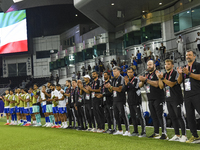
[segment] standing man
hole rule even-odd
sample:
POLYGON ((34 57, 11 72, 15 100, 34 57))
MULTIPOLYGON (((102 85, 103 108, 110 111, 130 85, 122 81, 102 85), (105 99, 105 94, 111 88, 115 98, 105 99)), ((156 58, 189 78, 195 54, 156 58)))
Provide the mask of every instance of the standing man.
POLYGON ((106 84, 105 87, 108 88, 111 93, 113 93, 113 105, 114 115, 118 125, 118 130, 112 135, 118 135, 129 136, 131 135, 129 129, 129 123, 127 115, 125 111, 125 107, 126 99, 125 92, 121 90, 124 85, 124 79, 120 74, 121 68, 116 66, 116 67, 113 68, 113 71, 114 77, 111 84, 109 83, 106 84), (119 114, 120 114, 125 124, 126 130, 126 131, 123 135, 123 131, 121 126, 121 122, 119 114))
POLYGON ((110 90, 104 86, 109 83, 110 84, 111 84, 110 75, 110 73, 108 72, 104 72, 104 80, 105 80, 103 84, 102 85, 101 90, 101 94, 96 94, 96 97, 99 98, 103 98, 103 102, 105 114, 108 124, 108 129, 102 133, 106 133, 113 134, 116 130, 116 122, 114 117, 113 108, 113 102, 112 93, 108 91, 110 90), (113 131, 112 128, 112 123, 113 125, 113 131))
POLYGON ((89 90, 89 86, 91 86, 90 79, 91 79, 89 75, 85 75, 84 78, 84 82, 85 80, 84 84, 80 83, 79 86, 81 90, 80 92, 83 96, 84 103, 85 107, 85 112, 88 124, 89 124, 89 129, 88 127, 87 131, 91 131, 92 129, 92 124, 93 126, 93 131, 96 127, 96 126, 95 122, 93 109, 92 104, 91 95, 89 90))
POLYGON ((164 43, 161 43, 161 47, 159 48, 161 56, 161 59, 164 60, 165 59, 166 47, 162 44, 164 43))
POLYGON ((197 42, 197 47, 200 52, 200 32, 197 32, 197 36, 195 42, 197 42))
POLYGON ((101 90, 102 81, 98 78, 98 73, 95 71, 94 70, 92 74, 93 80, 91 84, 91 88, 89 85, 89 91, 91 92, 92 104, 95 118, 97 122, 97 126, 98 130, 94 130, 93 132, 103 132, 104 130, 104 122, 105 124, 104 116, 104 112, 102 104, 103 104, 102 102, 102 98, 99 98, 95 97, 95 94, 100 94, 101 90))
POLYGON ((141 54, 139 50, 138 51, 137 56, 138 64, 141 64, 141 54))
POLYGON ((182 69, 181 67, 178 67, 177 70, 179 74, 178 81, 179 84, 183 83, 184 91, 184 98, 186 111, 186 115, 188 123, 188 125, 193 136, 185 143, 200 143, 200 137, 197 132, 196 120, 195 115, 195 109, 200 115, 200 104, 199 100, 200 94, 200 64, 195 61, 196 57, 196 53, 195 52, 191 50, 187 50, 186 53, 186 59, 188 64, 182 69))
POLYGON ((11 116, 11 123, 8 125, 16 125, 14 119, 15 121, 15 115, 14 117, 15 111, 15 104, 16 102, 15 97, 13 91, 14 90, 10 90, 10 94, 8 98, 10 102, 10 111, 9 112, 11 116))
POLYGON ((156 71, 154 62, 153 60, 149 60, 147 63, 147 65, 148 73, 144 76, 146 77, 140 76, 139 76, 141 87, 145 84, 146 90, 147 95, 149 103, 149 107, 152 119, 153 119, 154 131, 154 133, 148 138, 164 139, 168 139, 166 132, 166 120, 164 116, 164 91, 159 88, 159 84, 158 79, 156 75, 156 71), (159 125, 161 125, 162 131, 162 136, 159 135, 159 125))
POLYGON ((174 65, 173 60, 168 59, 166 60, 165 61, 165 65, 166 73, 163 74, 161 71, 161 73, 157 71, 157 73, 156 74, 159 79, 159 85, 160 89, 165 89, 165 99, 167 103, 167 106, 170 118, 171 118, 175 132, 175 135, 168 141, 176 141, 185 142, 187 141, 186 132, 186 122, 183 113, 183 100, 182 91, 180 86, 181 85, 177 83, 178 75, 179 75, 178 72, 173 69, 174 65), (181 127, 182 135, 182 137, 180 136, 179 127, 180 126, 181 127))
POLYGON ((141 91, 139 85, 139 78, 134 76, 134 71, 131 67, 127 69, 127 74, 129 75, 125 77, 125 85, 123 87, 123 91, 127 91, 128 96, 128 100, 127 100, 129 107, 130 113, 132 120, 132 121, 134 128, 134 132, 131 134, 132 136, 146 137, 146 132, 145 128, 146 124, 143 114, 143 112, 141 102, 141 91), (142 129, 141 135, 139 136, 138 129, 138 124, 137 122, 136 113, 138 117, 139 118, 142 129))
POLYGON ((181 35, 179 35, 179 37, 177 41, 176 41, 178 45, 178 51, 181 55, 181 57, 184 57, 183 44, 183 40, 181 35))

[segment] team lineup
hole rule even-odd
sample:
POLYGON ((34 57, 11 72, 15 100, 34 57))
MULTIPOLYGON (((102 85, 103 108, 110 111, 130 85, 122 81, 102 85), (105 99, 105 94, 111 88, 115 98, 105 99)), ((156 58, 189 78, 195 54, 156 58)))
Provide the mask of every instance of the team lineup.
POLYGON ((60 128, 82 130, 86 131, 111 134, 116 135, 146 137, 146 124, 143 113, 142 107, 141 90, 140 88, 144 87, 147 95, 150 113, 153 120, 154 133, 148 138, 151 138, 190 143, 200 143, 200 138, 197 132, 196 120, 195 115, 195 109, 200 115, 200 104, 199 100, 200 82, 200 63, 195 61, 196 53, 190 49, 186 53, 187 66, 185 66, 174 68, 174 61, 169 59, 165 60, 165 73, 156 70, 155 64, 153 60, 149 60, 147 63, 147 73, 143 76, 135 76, 134 71, 131 67, 127 69, 127 76, 124 77, 120 75, 121 68, 116 66, 112 68, 113 74, 112 79, 109 72, 103 72, 103 80, 99 78, 98 72, 94 71, 92 73, 92 78, 88 75, 84 75, 84 81, 78 80, 66 80, 66 86, 63 90, 60 84, 55 85, 49 82, 40 89, 35 83, 30 89, 23 88, 25 89, 5 90, 5 96, 0 97, 4 102, 4 112, 7 118, 7 123, 4 125, 35 126, 37 127, 42 126, 41 121, 40 108, 42 108, 42 113, 44 114, 46 123, 42 127, 60 128), (168 138, 166 130, 166 120, 164 116, 164 105, 166 104, 174 130, 174 136, 170 139, 168 138), (128 104, 131 118, 134 128, 134 132, 130 134, 128 117, 125 108, 126 102, 128 104), (186 120, 193 137, 187 139, 186 133, 186 120), (140 134, 138 131, 138 125, 137 118, 139 119, 142 131, 140 134), (186 114, 186 118, 183 116, 183 103, 185 104, 186 114), (122 123, 121 119, 125 125, 126 131, 122 131, 122 123), (105 121, 107 119, 108 129, 105 129, 105 121), (184 93, 182 95, 181 83, 183 85, 184 93), (161 127, 163 133, 159 134, 159 127, 161 127), (180 134, 179 128, 180 126, 181 132, 180 134))

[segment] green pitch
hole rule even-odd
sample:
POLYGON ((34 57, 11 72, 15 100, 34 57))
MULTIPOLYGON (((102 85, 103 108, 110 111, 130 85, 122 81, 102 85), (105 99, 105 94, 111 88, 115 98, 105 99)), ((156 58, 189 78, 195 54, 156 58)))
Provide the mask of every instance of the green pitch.
MULTIPOLYGON (((2 125, 6 122, 5 118, 0 119, 0 149, 3 150, 97 150, 95 149, 102 150, 134 150, 191 150, 189 149, 196 150, 200 150, 200 144, 189 144, 177 142, 172 142, 153 139, 146 138, 130 137, 124 137, 120 135, 115 136, 107 134, 86 132, 87 131, 79 131, 67 129, 55 129, 39 127, 28 127, 10 126, 6 126, 2 125)), ((153 128, 147 126, 147 136, 151 135, 153 132, 153 128)), ((168 128, 167 133, 170 138, 174 135, 174 131, 168 128)), ((187 131, 187 136, 191 137, 190 131, 187 131)), ((134 127, 130 126, 131 132, 133 132, 133 128, 134 127)), ((44 119, 43 122, 44 125, 44 119)))

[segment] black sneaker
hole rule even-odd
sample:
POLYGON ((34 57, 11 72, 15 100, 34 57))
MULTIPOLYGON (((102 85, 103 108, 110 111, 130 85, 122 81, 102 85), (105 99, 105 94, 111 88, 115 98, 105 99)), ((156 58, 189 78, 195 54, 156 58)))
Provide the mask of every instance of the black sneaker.
POLYGON ((116 132, 116 130, 111 130, 109 134, 112 134, 116 132))
POLYGON ((130 135, 133 136, 139 136, 139 133, 135 132, 134 132, 130 135))
POLYGON ((146 133, 141 133, 141 135, 137 136, 141 138, 142 137, 146 137, 146 133))
POLYGON ((163 135, 159 138, 162 140, 168 140, 169 139, 166 134, 161 134, 163 135))
POLYGON ((72 126, 69 126, 65 129, 72 129, 72 126))
POLYGON ((105 130, 101 133, 107 133, 108 130, 109 132, 109 129, 105 130))
POLYGON ((152 135, 147 138, 160 138, 160 135, 155 133, 152 134, 152 135))
POLYGON ((113 131, 110 129, 109 129, 105 132, 109 134, 113 131))

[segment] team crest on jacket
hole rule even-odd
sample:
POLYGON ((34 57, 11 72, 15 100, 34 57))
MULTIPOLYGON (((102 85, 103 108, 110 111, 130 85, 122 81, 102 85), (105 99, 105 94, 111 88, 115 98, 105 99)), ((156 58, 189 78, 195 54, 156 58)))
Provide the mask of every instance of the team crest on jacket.
POLYGON ((195 72, 196 70, 197 69, 192 69, 192 72, 195 72))

